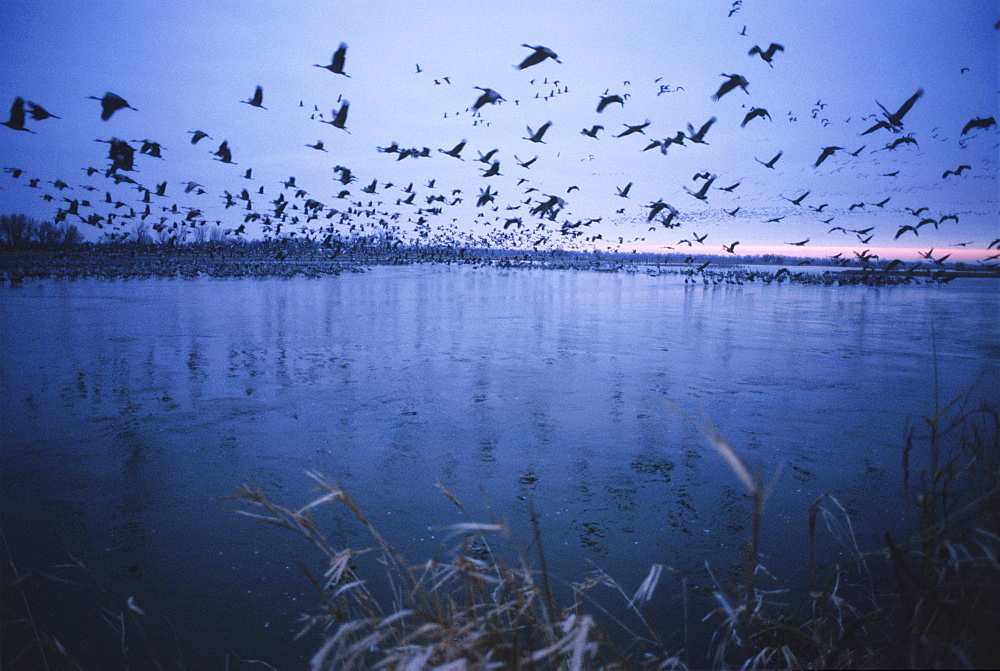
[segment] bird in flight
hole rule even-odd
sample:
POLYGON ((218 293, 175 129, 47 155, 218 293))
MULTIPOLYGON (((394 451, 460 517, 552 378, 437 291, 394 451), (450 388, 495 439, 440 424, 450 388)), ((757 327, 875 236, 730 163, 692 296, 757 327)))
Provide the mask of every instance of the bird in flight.
POLYGON ((111 92, 106 92, 103 97, 99 98, 95 96, 88 96, 88 98, 101 101, 102 110, 101 119, 105 121, 109 120, 114 113, 123 108, 128 108, 137 111, 136 108, 132 107, 120 96, 111 92))
POLYGON ((539 127, 537 131, 532 131, 530 126, 526 128, 530 137, 522 138, 535 143, 544 143, 542 138, 551 125, 552 121, 547 121, 546 123, 539 127))
POLYGON ((39 105, 29 101, 27 104, 29 108, 29 113, 32 119, 37 120, 42 120, 50 118, 58 119, 62 118, 49 112, 39 105))
MULTIPOLYGON (((717 120, 717 118, 713 116, 704 124, 701 127, 696 133, 691 123, 687 123, 688 135, 688 139, 693 142, 703 144, 708 144, 704 141, 704 137, 709 129, 717 120)), ((682 140, 681 142, 676 142, 679 144, 683 144, 682 140)))
POLYGON ((598 104, 596 110, 600 114, 606 107, 611 104, 617 103, 623 106, 625 98, 617 94, 607 95, 601 96, 598 104))
POLYGON ((725 94, 737 88, 741 88, 746 93, 748 93, 747 88, 749 82, 742 76, 738 74, 729 75, 724 73, 719 76, 728 77, 727 81, 723 83, 715 94, 711 98, 716 101, 720 100, 725 94))
POLYGON ((232 158, 231 151, 228 145, 228 141, 223 141, 217 150, 212 154, 219 158, 216 159, 224 163, 233 163, 232 158))
POLYGON ((842 147, 828 146, 829 147, 824 147, 814 166, 817 167, 836 152, 843 149, 842 147))
POLYGON ((711 185, 717 177, 713 175, 705 178, 705 182, 702 187, 698 192, 694 192, 685 185, 682 186, 689 194, 698 199, 703 201, 707 201, 707 193, 711 185))
POLYGON ((25 127, 25 111, 24 107, 25 103, 22 98, 17 97, 11 107, 9 120, 1 123, 14 130, 24 131, 33 133, 33 131, 25 127))
POLYGON ((438 151, 447 155, 463 160, 460 155, 460 153, 463 149, 465 147, 466 141, 464 138, 463 140, 450 150, 446 151, 443 149, 439 149, 438 151))
POLYGON ((544 46, 531 46, 527 44, 520 45, 535 51, 526 57, 519 65, 515 66, 517 69, 522 70, 526 68, 540 63, 549 57, 556 62, 561 63, 556 53, 550 49, 544 46))
POLYGON ((741 124, 741 127, 745 127, 748 122, 755 118, 761 118, 766 117, 769 121, 771 118, 767 110, 762 108, 752 107, 750 111, 745 116, 741 124))
POLYGON ((346 121, 350 104, 346 99, 343 100, 340 108, 336 113, 331 121, 322 123, 328 123, 349 133, 346 128, 346 121))
POLYGON ((240 102, 256 107, 267 110, 267 108, 262 105, 263 95, 262 87, 259 85, 256 87, 254 95, 250 99, 241 101, 240 102))
POLYGON ((987 118, 978 118, 970 120, 963 128, 961 135, 966 135, 971 130, 978 128, 983 129, 987 129, 996 124, 995 118, 991 116, 987 118))
POLYGON ((773 158, 766 162, 762 161, 755 157, 755 161, 756 160, 763 165, 768 168, 774 169, 774 165, 780 158, 783 154, 783 151, 779 151, 773 158))
POLYGON ((865 135, 881 128, 885 128, 894 132, 899 132, 903 129, 903 124, 902 120, 915 103, 923 94, 924 90, 921 88, 906 101, 903 104, 895 113, 891 113, 880 103, 876 100, 876 104, 882 109, 885 119, 879 121, 860 135, 865 135))
POLYGON ((772 61, 777 51, 784 51, 784 47, 780 44, 775 43, 771 43, 766 50, 762 49, 759 45, 756 45, 749 50, 748 55, 751 56, 757 54, 771 67, 773 67, 772 61))
POLYGON ((729 245, 724 245, 722 246, 725 251, 732 254, 735 254, 735 248, 739 243, 739 241, 735 241, 729 245))
POLYGON ((595 125, 590 129, 585 129, 581 130, 581 134, 597 139, 597 133, 604 128, 602 125, 595 125))
POLYGON ((942 178, 946 178, 950 175, 960 176, 964 170, 971 169, 971 165, 964 164, 953 170, 947 170, 943 173, 942 178))
POLYGON ((635 125, 624 124, 626 127, 626 129, 614 137, 618 138, 623 137, 635 133, 640 133, 644 134, 644 129, 649 126, 651 122, 649 120, 645 120, 643 123, 635 125))
POLYGON ((505 100, 498 92, 492 89, 477 86, 476 89, 483 91, 482 95, 476 101, 473 106, 473 110, 478 110, 487 104, 494 104, 505 100))
MULTIPOLYGON (((340 74, 349 77, 344 71, 346 52, 348 45, 342 41, 338 48, 333 54, 330 65, 313 64, 317 67, 320 67, 326 69, 335 74, 340 74)), ((420 71, 418 65, 418 72, 420 71)))

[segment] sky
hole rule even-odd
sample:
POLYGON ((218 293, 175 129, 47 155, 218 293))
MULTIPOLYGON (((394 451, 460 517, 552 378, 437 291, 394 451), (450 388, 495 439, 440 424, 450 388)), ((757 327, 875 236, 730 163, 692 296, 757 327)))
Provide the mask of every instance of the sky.
POLYGON ((632 2, 358 2, 96 0, 78 3, 0 0, 0 117, 21 97, 60 117, 25 121, 26 131, 0 127, 0 211, 76 223, 90 240, 154 225, 165 235, 191 240, 196 228, 215 227, 252 238, 386 233, 425 243, 459 241, 530 247, 721 254, 735 252, 817 256, 864 252, 912 260, 921 253, 982 262, 999 251, 988 247, 1000 236, 1000 132, 997 125, 963 131, 970 120, 1000 117, 1000 2, 724 0, 643 0, 632 2), (135 148, 134 170, 109 173, 112 137, 135 148), (102 121, 100 98, 110 90, 131 105, 102 121), (864 133, 920 92, 897 126, 864 133), (559 56, 521 69, 516 66, 535 51, 525 45, 546 47, 559 56), (341 42, 347 45, 343 75, 325 69, 341 42), (741 75, 749 84, 712 99, 729 75, 741 75), (504 100, 472 109, 483 90, 497 91, 504 100), (346 100, 350 103, 343 129, 329 123, 346 100), (162 158, 139 152, 145 140, 161 144, 162 158), (769 63, 751 48, 780 44, 769 63), (417 158, 389 150, 394 145, 429 152, 417 158), (343 185, 335 166, 347 167, 356 181, 343 185), (596 111, 601 97, 614 94, 623 100, 596 111), (261 86, 263 108, 245 104, 261 86), (213 154, 226 141, 232 164, 213 154), (652 142, 680 138, 664 152, 652 142), (527 139, 550 121, 540 143, 527 139), (700 143, 690 139, 713 117, 700 143), (458 158, 444 154, 465 140, 458 158), (840 148, 816 165, 825 147, 840 148), (487 187, 494 200, 476 205, 487 187), (210 136, 192 144, 194 129, 210 136), (757 107, 768 115, 744 120, 757 107), (601 124, 595 138, 581 133, 601 124), (323 209, 303 209, 309 199, 323 209))

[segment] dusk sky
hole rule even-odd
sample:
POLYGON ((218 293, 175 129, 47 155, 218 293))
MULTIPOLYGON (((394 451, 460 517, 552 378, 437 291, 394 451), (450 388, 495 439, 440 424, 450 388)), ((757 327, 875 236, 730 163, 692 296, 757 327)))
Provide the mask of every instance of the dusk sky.
POLYGON ((404 236, 488 237, 496 244, 719 254, 737 240, 736 253, 773 252, 819 256, 870 249, 910 259, 920 250, 980 261, 998 252, 987 247, 1000 236, 1000 131, 985 120, 1000 116, 1000 5, 996 2, 794 2, 790 0, 589 2, 290 2, 0 1, 0 116, 20 98, 60 118, 26 119, 26 131, 0 127, 0 211, 51 220, 60 209, 92 239, 146 222, 186 240, 201 221, 230 231, 243 224, 248 237, 273 236, 381 231, 395 225, 404 236), (126 140, 135 150, 134 170, 108 174, 110 139, 126 140), (110 90, 132 105, 102 121, 100 97, 110 90), (559 56, 519 70, 516 66, 535 51, 523 45, 545 46, 559 56), (725 75, 740 75, 749 83, 714 99, 725 75), (340 43, 347 43, 343 75, 325 69, 340 43), (497 91, 504 100, 472 111, 482 89, 497 91), (401 150, 430 148, 423 158, 382 151, 396 143, 401 150), (350 103, 344 129, 330 124, 346 99, 350 103), (162 145, 162 158, 139 152, 145 139, 162 145), (664 209, 648 220, 656 201, 677 209, 668 227, 664 209), (140 186, 153 191, 165 181, 164 195, 150 197, 148 215, 140 186), (323 204, 312 220, 302 206, 307 198, 323 204), (347 167, 357 180, 345 186, 334 166, 347 167), (613 94, 623 99, 597 112, 600 97, 613 94), (556 196, 558 211, 530 212, 556 196), (775 45, 769 62, 750 48, 775 45), (496 198, 480 207, 475 203, 487 186, 496 198), (259 85, 263 108, 245 104, 259 85), (889 115, 899 123, 863 134, 889 115), (279 195, 289 202, 277 233, 279 195), (214 155, 225 140, 233 163, 214 155), (460 159, 444 154, 465 139, 460 159), (664 152, 653 142, 681 137, 664 152), (551 121, 539 143, 526 139, 551 121), (700 143, 690 139, 714 116, 700 143), (768 112, 741 125, 754 107, 768 112), (138 184, 114 183, 115 175, 126 175, 138 184), (839 147, 817 165, 825 147, 839 147), (210 136, 192 144, 195 129, 210 136), (602 124, 594 138, 580 132, 602 124), (475 160, 496 148, 489 163, 475 160), (227 209, 226 191, 237 199, 227 209))

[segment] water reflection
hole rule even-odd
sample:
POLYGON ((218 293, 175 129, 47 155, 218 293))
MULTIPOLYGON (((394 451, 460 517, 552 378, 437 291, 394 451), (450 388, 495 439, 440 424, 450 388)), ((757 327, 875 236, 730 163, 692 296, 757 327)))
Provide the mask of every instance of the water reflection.
MULTIPOLYGON (((598 565, 626 584, 638 583, 654 561, 692 571, 737 558, 748 508, 738 483, 689 423, 660 403, 663 397, 710 418, 766 475, 786 464, 769 506, 764 552, 774 565, 804 536, 807 505, 826 490, 882 523, 894 521, 899 446, 908 423, 933 409, 935 357, 939 398, 948 399, 973 387, 982 395, 998 399, 1000 297, 993 287, 974 284, 884 289, 783 286, 697 287, 639 275, 406 266, 318 280, 176 280, 44 282, 0 291, 0 379, 5 467, 1 476, 6 531, 19 566, 52 565, 72 554, 122 577, 130 591, 178 616, 180 640, 209 649, 233 649, 217 641, 243 626, 255 635, 239 643, 246 656, 273 651, 289 631, 260 632, 259 612, 293 625, 303 587, 275 531, 247 523, 218 499, 249 478, 292 502, 307 497, 304 469, 318 469, 351 490, 387 536, 417 561, 442 550, 430 528, 457 520, 455 510, 433 488, 438 479, 481 519, 508 519, 521 538, 530 538, 526 503, 535 503, 552 570, 569 581, 598 565), (178 560, 195 567, 173 588, 178 560)), ((365 543, 351 520, 333 513, 325 520, 340 541, 365 543)))

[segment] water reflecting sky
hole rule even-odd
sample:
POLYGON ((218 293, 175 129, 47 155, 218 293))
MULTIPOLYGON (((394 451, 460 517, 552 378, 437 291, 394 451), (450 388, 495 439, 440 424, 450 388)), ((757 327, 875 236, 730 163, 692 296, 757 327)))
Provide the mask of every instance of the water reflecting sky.
MULTIPOLYGON (((205 651, 225 649, 219 640, 243 629, 253 636, 230 646, 247 655, 270 652, 294 627, 293 616, 313 605, 279 532, 234 515, 237 504, 222 499, 249 478, 290 506, 309 497, 305 468, 323 472, 352 491, 383 532, 418 561, 442 550, 440 525, 464 519, 433 487, 439 479, 480 519, 506 519, 523 539, 530 534, 525 501, 534 500, 553 571, 570 581, 597 565, 635 588, 652 561, 695 572, 707 558, 719 565, 737 559, 749 507, 736 479, 688 421, 661 401, 708 419, 766 475, 783 465, 765 523, 764 559, 794 576, 803 564, 784 550, 804 540, 808 505, 823 492, 833 492, 855 515, 863 543, 876 538, 886 524, 899 524, 900 452, 907 429, 942 403, 969 391, 977 398, 1000 399, 1000 297, 994 284, 961 280, 939 287, 685 286, 674 278, 572 271, 507 270, 437 266, 383 268, 321 280, 231 280, 43 281, 0 290, 0 408, 3 418, 3 529, 18 567, 47 567, 77 556, 122 591, 175 615, 179 641, 205 651)), ((331 510, 324 522, 336 541, 369 544, 342 511, 331 510)))

